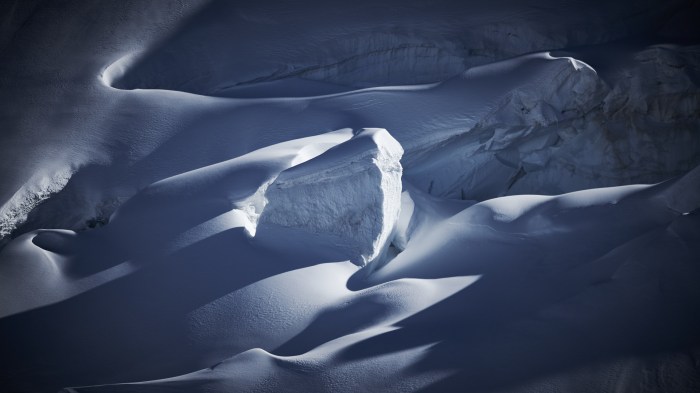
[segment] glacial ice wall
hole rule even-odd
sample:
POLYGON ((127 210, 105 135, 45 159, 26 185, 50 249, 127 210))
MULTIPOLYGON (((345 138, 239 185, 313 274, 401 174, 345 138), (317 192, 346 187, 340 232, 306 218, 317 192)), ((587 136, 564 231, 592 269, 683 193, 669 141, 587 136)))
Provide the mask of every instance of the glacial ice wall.
POLYGON ((330 242, 342 249, 353 262, 359 265, 365 265, 380 257, 387 246, 400 209, 402 167, 400 162, 403 152, 401 145, 384 129, 362 129, 350 140, 333 148, 311 160, 282 172, 268 188, 265 196, 268 202, 260 216, 257 229, 258 234, 282 229, 283 233, 303 232, 322 242, 330 242))
POLYGON ((529 74, 527 83, 516 84, 494 104, 491 111, 478 114, 464 131, 452 126, 457 131, 447 139, 423 144, 418 149, 406 145, 405 177, 421 189, 432 194, 452 198, 483 200, 502 195, 542 193, 555 194, 596 187, 655 182, 679 175, 693 168, 698 162, 697 112, 699 96, 697 68, 700 63, 697 48, 656 45, 639 50, 626 48, 614 58, 600 59, 602 50, 569 54, 538 54, 470 69, 464 75, 467 81, 489 81, 489 74, 498 68, 519 64, 507 73, 496 73, 504 78, 514 74, 526 75, 530 63, 539 63, 536 71, 529 74))

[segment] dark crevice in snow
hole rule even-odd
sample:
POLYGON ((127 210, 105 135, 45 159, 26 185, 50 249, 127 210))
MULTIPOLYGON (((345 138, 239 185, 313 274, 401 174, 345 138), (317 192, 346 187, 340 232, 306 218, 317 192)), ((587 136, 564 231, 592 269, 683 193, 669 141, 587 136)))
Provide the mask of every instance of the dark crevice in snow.
POLYGON ((232 85, 221 86, 219 90, 225 90, 231 88, 288 78, 299 77, 306 79, 324 81, 336 83, 351 83, 359 87, 364 87, 391 84, 392 69, 406 67, 411 63, 417 63, 421 58, 425 63, 434 62, 438 68, 421 65, 432 73, 421 77, 412 73, 410 79, 405 81, 394 81, 398 84, 420 84, 431 83, 445 80, 458 74, 465 69, 463 58, 450 53, 451 51, 431 43, 417 44, 405 43, 394 47, 374 50, 344 58, 332 63, 312 65, 290 71, 282 70, 250 80, 238 82, 232 85), (372 67, 385 68, 386 75, 374 75, 370 70, 369 74, 374 78, 382 78, 378 80, 365 82, 367 86, 358 81, 356 77, 352 79, 351 74, 362 74, 362 69, 371 69, 372 67), (454 58, 457 65, 450 67, 440 64, 442 58, 454 58), (440 67, 449 69, 441 72, 440 67))

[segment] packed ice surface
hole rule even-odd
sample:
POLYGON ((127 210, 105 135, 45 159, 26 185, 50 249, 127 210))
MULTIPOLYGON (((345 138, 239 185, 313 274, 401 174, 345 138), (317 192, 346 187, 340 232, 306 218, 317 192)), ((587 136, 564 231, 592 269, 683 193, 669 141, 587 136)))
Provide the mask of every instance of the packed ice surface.
MULTIPOLYGON (((259 222, 261 237, 269 230, 277 237, 289 231, 301 231, 313 239, 321 238, 347 253, 346 257, 361 266, 373 261, 385 252, 399 214, 401 189, 401 158, 403 150, 387 131, 382 129, 363 129, 348 142, 333 147, 316 158, 283 171, 266 189, 265 196, 267 203, 262 211, 259 222)), ((275 236, 273 242, 279 241, 275 236)))
POLYGON ((551 0, 294 2, 206 0, 117 2, 10 0, 0 4, 0 391, 39 392, 290 392, 699 392, 700 220, 700 38, 698 1, 555 1, 551 0))

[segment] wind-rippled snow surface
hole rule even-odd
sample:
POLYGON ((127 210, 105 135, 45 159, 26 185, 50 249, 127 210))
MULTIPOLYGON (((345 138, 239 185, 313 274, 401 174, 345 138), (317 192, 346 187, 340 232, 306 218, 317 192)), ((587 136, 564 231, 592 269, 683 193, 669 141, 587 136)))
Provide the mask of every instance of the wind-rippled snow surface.
POLYGON ((206 0, 168 1, 11 0, 0 3, 0 392, 524 392, 700 392, 700 38, 698 2, 690 0, 632 2, 554 0, 293 2, 206 0))

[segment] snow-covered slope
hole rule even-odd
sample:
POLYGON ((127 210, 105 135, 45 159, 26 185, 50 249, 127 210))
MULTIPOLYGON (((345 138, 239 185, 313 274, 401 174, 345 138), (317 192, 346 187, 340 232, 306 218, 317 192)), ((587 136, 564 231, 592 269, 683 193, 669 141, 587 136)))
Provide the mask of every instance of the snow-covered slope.
POLYGON ((253 233, 261 204, 258 190, 266 186, 285 169, 313 158, 330 148, 351 138, 353 130, 345 129, 321 135, 287 142, 258 150, 249 154, 162 180, 147 187, 124 204, 111 216, 107 227, 88 232, 78 232, 63 230, 41 230, 28 233, 11 242, 0 255, 0 297, 8 300, 0 303, 0 316, 6 316, 63 300, 132 272, 140 267, 133 259, 173 252, 221 231, 239 227, 253 233))
POLYGON ((155 181, 254 150, 267 145, 332 129, 376 126, 388 129, 405 149, 404 173, 419 188, 434 195, 466 199, 483 199, 501 195, 527 193, 559 193, 594 187, 660 181, 682 173, 700 162, 695 111, 698 99, 695 70, 700 62, 693 46, 672 49, 652 48, 640 53, 670 52, 678 63, 650 67, 635 50, 618 62, 630 61, 603 75, 584 62, 568 57, 557 57, 546 53, 529 55, 469 70, 440 84, 409 87, 376 88, 305 98, 232 99, 207 97, 155 90, 127 92, 108 89, 104 93, 124 97, 114 127, 121 139, 136 139, 138 148, 123 149, 136 142, 110 141, 114 136, 107 134, 108 151, 96 156, 105 161, 74 170, 84 164, 69 158, 64 175, 52 173, 62 166, 54 163, 28 181, 0 209, 0 221, 8 234, 41 199, 65 186, 64 191, 36 210, 15 234, 51 225, 79 230, 89 219, 108 217, 112 210, 139 189, 155 181), (145 128, 168 129, 165 133, 120 135, 131 128, 132 112, 140 113, 145 128), (645 98, 632 89, 630 80, 643 81, 658 77, 657 89, 664 89, 645 98), (162 116, 185 124, 178 132, 160 120, 162 116), (138 111, 146 102, 155 113, 150 118, 138 111), (608 78, 618 82, 611 90, 608 78))
POLYGON ((617 1, 596 1, 592 2, 540 0, 515 2, 507 0, 462 2, 448 1, 417 1, 409 3, 383 0, 327 3, 319 2, 286 3, 277 1, 217 1, 210 2, 183 24, 177 32, 153 49, 137 57, 129 69, 107 74, 116 87, 129 89, 140 88, 177 90, 210 95, 226 95, 228 90, 255 83, 298 78, 356 87, 437 82, 459 74, 466 68, 535 51, 600 43, 645 33, 663 23, 665 15, 677 13, 687 3, 683 1, 636 3, 617 1), (303 30, 288 34, 295 26, 304 26, 303 30), (242 53, 252 57, 247 61, 239 61, 242 53), (262 42, 267 50, 254 50, 262 42), (245 34, 247 39, 237 39, 245 34))
POLYGON ((551 0, 288 2, 283 1, 169 0, 115 2, 7 0, 0 7, 0 391, 17 392, 287 392, 690 392, 699 390, 700 268, 700 40, 698 1, 555 1, 551 0))
MULTIPOLYGON (((344 292, 343 302, 318 314, 301 333, 274 350, 250 349, 202 371, 149 382, 75 388, 75 392, 148 392, 163 389, 224 392, 235 389, 276 392, 315 391, 455 391, 521 391, 570 387, 574 392, 619 391, 689 391, 698 381, 693 355, 650 355, 637 361, 629 352, 655 353, 688 344, 688 334, 699 326, 693 310, 700 305, 700 293, 693 281, 700 271, 697 261, 700 242, 697 212, 700 202, 698 195, 679 203, 673 200, 686 194, 689 183, 697 187, 697 170, 682 179, 659 185, 590 190, 555 197, 513 196, 487 201, 439 218, 434 230, 410 240, 403 252, 383 266, 370 272, 363 268, 348 280, 356 292, 328 285, 323 291, 331 299, 344 292), (639 377, 659 369, 676 379, 639 377), (605 359, 601 366, 592 366, 594 359, 605 359), (677 211, 681 204, 694 212, 677 211), (528 381, 522 390, 512 387, 528 381), (575 384, 585 378, 586 386, 575 384), (424 309, 419 304, 434 305, 424 309)), ((307 277, 323 281, 331 278, 318 271, 307 277)), ((427 202, 414 202, 424 211, 430 209, 427 202)), ((301 286, 294 290, 304 292, 318 290, 301 286)))

